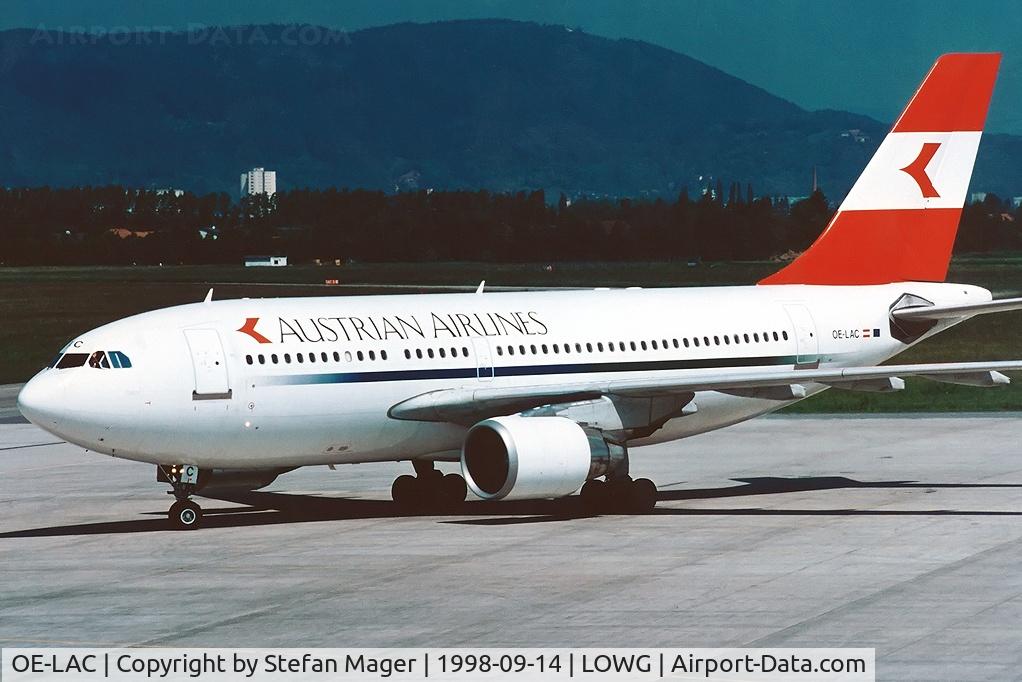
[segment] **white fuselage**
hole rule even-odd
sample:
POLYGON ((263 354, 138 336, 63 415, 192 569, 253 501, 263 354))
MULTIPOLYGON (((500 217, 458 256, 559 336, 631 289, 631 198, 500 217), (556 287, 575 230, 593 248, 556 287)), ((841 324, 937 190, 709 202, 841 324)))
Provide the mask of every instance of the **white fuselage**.
MULTIPOLYGON (((446 388, 536 386, 591 379, 676 375, 709 370, 721 373, 756 368, 788 371, 797 366, 841 367, 879 364, 909 346, 891 337, 889 307, 905 292, 941 304, 988 301, 990 293, 978 287, 954 284, 900 283, 874 286, 780 286, 224 300, 180 306, 137 315, 85 333, 66 346, 65 353, 122 352, 132 367, 44 369, 27 385, 19 400, 25 414, 37 425, 82 447, 114 456, 154 463, 193 463, 201 467, 264 468, 419 458, 456 459, 466 430, 465 425, 394 419, 388 410, 411 397, 446 388)), ((742 397, 710 391, 696 394, 697 413, 671 420, 650 436, 630 442, 630 446, 676 439, 726 426, 782 407, 792 401, 742 397)), ((961 320, 943 321, 923 337, 934 334, 961 320)), ((826 388, 810 383, 810 394, 826 388)))

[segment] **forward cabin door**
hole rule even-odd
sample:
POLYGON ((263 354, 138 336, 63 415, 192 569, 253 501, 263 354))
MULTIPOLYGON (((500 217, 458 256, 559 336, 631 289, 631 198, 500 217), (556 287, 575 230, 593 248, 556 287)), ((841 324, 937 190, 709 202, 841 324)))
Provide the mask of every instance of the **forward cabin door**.
POLYGON ((194 379, 193 400, 219 400, 228 399, 232 397, 225 354, 218 332, 213 329, 184 330, 193 363, 194 379))
POLYGON ((806 306, 799 304, 789 304, 784 306, 785 310, 793 325, 797 347, 796 367, 818 367, 819 363, 818 353, 819 347, 815 324, 810 312, 806 306))
POLYGON ((473 338, 472 340, 474 353, 477 364, 477 377, 479 381, 492 381, 494 374, 492 359, 488 340, 483 338, 473 338))

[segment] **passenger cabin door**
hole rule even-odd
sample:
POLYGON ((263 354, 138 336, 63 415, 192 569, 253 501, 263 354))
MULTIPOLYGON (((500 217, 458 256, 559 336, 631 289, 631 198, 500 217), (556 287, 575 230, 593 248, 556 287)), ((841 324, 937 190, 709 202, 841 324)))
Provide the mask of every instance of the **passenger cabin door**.
POLYGON ((219 400, 228 399, 232 397, 225 354, 218 332, 212 329, 185 330, 184 332, 193 362, 194 379, 193 400, 219 400))
POLYGON ((819 347, 815 324, 810 312, 806 306, 799 304, 791 304, 783 306, 794 327, 797 348, 796 367, 818 367, 819 363, 818 351, 819 347))
POLYGON ((488 340, 483 338, 473 338, 472 341, 477 363, 477 377, 479 381, 492 381, 494 374, 492 359, 488 340))

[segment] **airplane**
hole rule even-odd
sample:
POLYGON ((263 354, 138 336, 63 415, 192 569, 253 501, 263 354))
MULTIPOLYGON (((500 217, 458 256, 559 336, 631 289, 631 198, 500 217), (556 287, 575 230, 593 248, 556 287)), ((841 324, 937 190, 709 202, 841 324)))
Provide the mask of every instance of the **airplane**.
POLYGON ((1008 384, 1004 371, 1022 369, 1022 361, 881 365, 904 350, 976 315, 1022 309, 1022 298, 996 300, 982 287, 944 282, 999 64, 999 53, 944 54, 937 61, 819 238, 791 263, 754 285, 721 287, 471 293, 224 300, 211 300, 147 312, 101 326, 74 339, 20 391, 17 405, 30 422, 68 442, 113 457, 152 463, 176 499, 168 513, 172 528, 199 528, 203 512, 191 495, 220 486, 254 491, 299 466, 410 460, 416 476, 402 475, 392 483, 393 500, 411 510, 442 510, 465 501, 469 490, 483 500, 561 498, 577 493, 593 513, 647 513, 655 507, 656 484, 629 476, 631 449, 728 427, 831 389, 890 393, 904 388, 904 376, 982 387, 1008 384), (435 462, 460 462, 461 474, 441 474, 435 462))

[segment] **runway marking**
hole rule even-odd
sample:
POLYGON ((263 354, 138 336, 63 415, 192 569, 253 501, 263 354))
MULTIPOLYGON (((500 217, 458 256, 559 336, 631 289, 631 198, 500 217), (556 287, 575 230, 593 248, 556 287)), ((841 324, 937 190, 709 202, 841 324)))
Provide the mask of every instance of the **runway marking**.
POLYGON ((13 450, 36 447, 48 446, 52 445, 65 444, 67 441, 58 441, 54 442, 50 442, 31 444, 14 446, 4 447, 0 447, 0 451, 6 451, 13 450))

